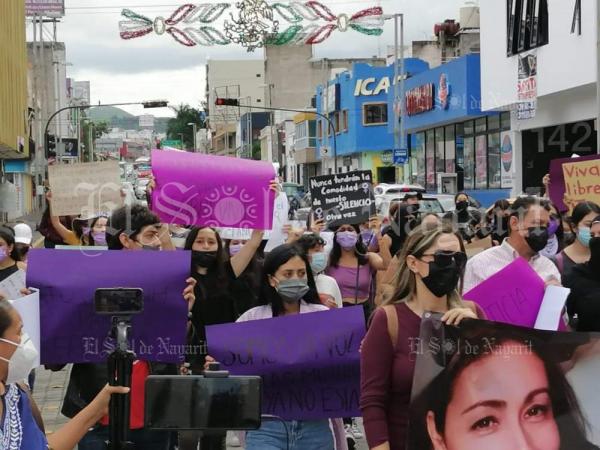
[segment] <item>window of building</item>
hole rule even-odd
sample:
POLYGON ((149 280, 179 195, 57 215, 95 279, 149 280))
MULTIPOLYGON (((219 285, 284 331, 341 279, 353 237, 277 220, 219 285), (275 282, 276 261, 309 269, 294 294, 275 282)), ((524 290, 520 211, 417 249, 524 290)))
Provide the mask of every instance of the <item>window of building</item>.
POLYGON ((486 134, 476 136, 475 141, 475 189, 487 189, 487 143, 486 134))
POLYGON ((332 115, 333 125, 334 123, 334 129, 336 133, 340 133, 341 129, 341 121, 340 112, 334 112, 332 115))
POLYGON ((375 103, 371 104, 363 104, 363 125, 367 126, 372 125, 383 125, 387 124, 388 120, 388 108, 386 103, 375 103))
POLYGON ((456 149, 455 140, 455 134, 454 125, 445 127, 445 173, 455 173, 456 169, 455 163, 456 159, 456 154, 455 147, 456 149))
POLYGON ((435 133, 433 129, 426 132, 426 189, 431 190, 435 190, 435 133))
POLYGON ((510 56, 535 48, 548 44, 548 9, 547 0, 507 0, 507 55, 510 56))
POLYGON ((411 156, 416 159, 417 170, 416 171, 416 183, 424 187, 426 183, 426 171, 425 148, 425 132, 415 134, 413 140, 413 145, 411 151, 411 156))
POLYGON ((343 110, 342 113, 342 131, 348 131, 348 110, 343 110))
POLYGON ((435 131, 435 150, 436 148, 435 157, 435 169, 436 173, 445 173, 445 166, 444 143, 445 143, 444 138, 444 128, 437 128, 435 131))
POLYGON ((473 136, 465 136, 464 141, 464 150, 463 148, 464 156, 463 164, 464 172, 464 190, 473 189, 475 186, 474 181, 475 163, 474 165, 475 155, 475 141, 473 136))
POLYGON ((505 112, 501 113, 501 129, 504 130, 510 130, 511 126, 511 117, 510 112, 505 112))
POLYGON ((317 123, 317 135, 318 139, 322 140, 323 138, 323 120, 318 120, 317 123))
POLYGON ((499 130, 500 128, 500 115, 495 115, 497 116, 492 116, 488 117, 488 130, 492 131, 493 130, 499 130))
POLYGON ((501 159, 500 136, 500 132, 493 131, 488 134, 488 187, 491 189, 497 189, 501 188, 501 159))

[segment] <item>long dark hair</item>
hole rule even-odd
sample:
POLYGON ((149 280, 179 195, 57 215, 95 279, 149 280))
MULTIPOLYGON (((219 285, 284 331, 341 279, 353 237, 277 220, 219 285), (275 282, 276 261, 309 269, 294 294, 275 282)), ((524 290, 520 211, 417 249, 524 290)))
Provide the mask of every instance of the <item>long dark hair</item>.
POLYGON ((570 217, 568 218, 568 222, 572 232, 575 232, 575 230, 587 215, 594 213, 597 215, 600 215, 600 206, 593 202, 589 201, 585 201, 580 203, 574 208, 572 213, 570 217))
MULTIPOLYGON (((362 266, 368 264, 368 250, 362 239, 359 226, 354 224, 350 226, 352 226, 356 232, 358 236, 358 240, 355 249, 354 254, 358 259, 358 263, 362 266)), ((333 246, 332 250, 330 254, 329 263, 329 267, 338 267, 339 263, 342 253, 342 249, 340 245, 337 241, 338 227, 335 231, 333 242, 333 246)))
MULTIPOLYGON (((491 328, 478 321, 468 321, 460 326, 465 328, 458 339, 445 340, 445 342, 458 342, 448 353, 443 352, 433 357, 439 362, 446 357, 449 361, 444 370, 420 393, 413 399, 410 410, 411 429, 409 435, 409 449, 432 449, 430 436, 427 429, 427 412, 433 412, 435 416, 435 426, 440 435, 444 435, 447 408, 453 397, 455 384, 463 371, 472 364, 493 354, 495 349, 508 342, 514 342, 527 348, 543 362, 549 385, 549 392, 554 418, 558 428, 561 442, 560 450, 590 450, 595 448, 586 438, 587 424, 582 413, 575 394, 558 363, 561 348, 550 351, 553 346, 551 340, 547 342, 537 336, 527 332, 508 327, 491 328)), ((453 346, 444 345, 446 351, 453 346)))
POLYGON ((284 311, 283 302, 276 290, 270 285, 270 277, 274 276, 280 267, 295 257, 301 258, 305 264, 308 283, 309 291, 303 298, 306 303, 315 304, 321 304, 317 291, 316 286, 308 258, 302 248, 294 244, 284 244, 274 249, 267 254, 264 262, 261 285, 261 294, 259 302, 262 305, 271 305, 274 317, 281 315, 284 311))
MULTIPOLYGON (((185 250, 192 250, 193 245, 200 231, 207 229, 212 231, 215 233, 217 244, 217 257, 216 264, 211 268, 207 272, 213 276, 216 276, 219 281, 226 283, 228 279, 226 272, 226 264, 228 260, 228 256, 226 255, 223 242, 217 230, 211 227, 192 227, 186 239, 184 247, 185 250)), ((192 261, 191 270, 192 275, 196 274, 198 268, 192 261)))
POLYGON ((12 250, 8 256, 15 261, 19 261, 20 257, 17 248, 16 250, 14 231, 10 228, 6 226, 2 226, 0 229, 0 238, 4 240, 9 247, 12 246, 12 250))
POLYGON ((0 302, 0 337, 3 337, 6 331, 12 324, 12 319, 10 314, 14 308, 8 300, 2 299, 0 302))

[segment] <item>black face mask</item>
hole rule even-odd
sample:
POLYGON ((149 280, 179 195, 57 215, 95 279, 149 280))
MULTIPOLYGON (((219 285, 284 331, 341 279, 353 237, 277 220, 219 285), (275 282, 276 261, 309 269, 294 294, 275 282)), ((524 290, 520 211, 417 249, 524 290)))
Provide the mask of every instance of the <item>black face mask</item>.
POLYGON ((215 265, 217 261, 217 252, 205 252, 192 250, 192 261, 194 265, 204 268, 208 269, 212 269, 215 265))
POLYGON ((469 203, 466 201, 461 201, 456 203, 456 207, 457 211, 465 211, 468 209, 469 203))
POLYGON ((427 277, 421 278, 426 287, 438 298, 448 295, 457 288, 460 277, 461 270, 455 262, 443 267, 439 266, 435 261, 429 262, 429 274, 427 277))
POLYGON ((589 266, 592 271, 596 274, 600 274, 600 237, 595 237, 590 240, 589 246, 591 253, 591 257, 589 262, 589 266))
POLYGON ((528 245, 533 252, 537 253, 544 249, 547 246, 549 238, 548 229, 544 228, 532 227, 528 229, 528 235, 525 239, 528 245))

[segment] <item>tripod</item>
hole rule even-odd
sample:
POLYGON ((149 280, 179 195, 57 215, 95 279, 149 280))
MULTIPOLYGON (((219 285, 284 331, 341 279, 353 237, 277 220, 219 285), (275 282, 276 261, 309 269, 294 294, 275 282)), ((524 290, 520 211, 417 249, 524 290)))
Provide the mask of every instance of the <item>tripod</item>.
MULTIPOLYGON (((117 341, 117 348, 108 356, 108 378, 110 386, 116 386, 131 387, 133 362, 136 356, 134 352, 129 349, 128 344, 129 332, 131 328, 130 317, 123 317, 117 316, 112 318, 113 326, 111 334, 117 341)), ((134 447, 133 443, 127 441, 130 422, 130 394, 115 394, 111 396, 109 408, 109 440, 107 443, 107 450, 132 450, 134 447)))

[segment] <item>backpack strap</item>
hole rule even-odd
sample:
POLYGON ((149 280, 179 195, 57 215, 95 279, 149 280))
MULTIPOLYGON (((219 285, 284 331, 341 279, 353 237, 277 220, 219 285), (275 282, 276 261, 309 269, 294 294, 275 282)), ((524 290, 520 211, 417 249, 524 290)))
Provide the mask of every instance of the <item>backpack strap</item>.
POLYGON ((387 320, 388 331, 391 341, 393 350, 396 351, 398 337, 399 329, 398 317, 395 305, 387 305, 383 307, 386 314, 387 320))

